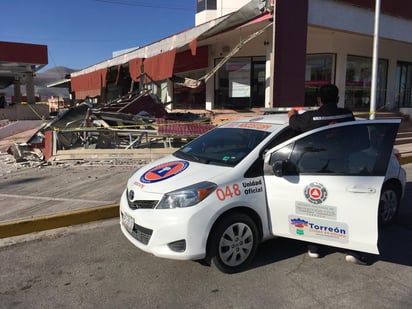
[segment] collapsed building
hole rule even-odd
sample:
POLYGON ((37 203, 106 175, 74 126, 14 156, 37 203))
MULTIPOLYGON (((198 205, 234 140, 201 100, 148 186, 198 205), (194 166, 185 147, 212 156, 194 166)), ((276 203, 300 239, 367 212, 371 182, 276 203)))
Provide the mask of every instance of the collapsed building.
MULTIPOLYGON (((164 99, 166 89, 172 84, 192 96, 195 102, 199 89, 205 89, 207 83, 215 73, 248 43, 264 33, 271 24, 271 15, 269 1, 254 0, 242 7, 239 11, 153 44, 149 47, 115 57, 109 60, 72 74, 69 83, 66 79, 63 83, 70 86, 76 104, 67 110, 62 111, 53 119, 45 124, 25 143, 12 145, 8 151, 19 161, 36 158, 40 160, 56 160, 90 158, 137 157, 150 155, 151 159, 163 155, 168 152, 216 126, 213 112, 209 110, 195 113, 188 112, 187 108, 171 112, 168 99, 164 99), (207 39, 212 40, 213 36, 244 24, 254 19, 257 24, 245 32, 246 36, 210 70, 201 76, 180 73, 207 67, 209 62, 207 39), (198 46, 197 42, 203 40, 207 45, 198 46)), ((60 86, 57 82, 52 86, 60 86)))
POLYGON ((215 127, 210 118, 202 115, 189 113, 168 113, 154 94, 143 94, 120 99, 102 106, 96 106, 85 101, 76 106, 61 112, 53 119, 43 124, 32 137, 28 139, 26 143, 15 143, 9 147, 7 152, 15 157, 16 161, 34 160, 41 161, 49 161, 92 158, 97 159, 124 158, 156 158, 169 152, 205 132, 215 127))

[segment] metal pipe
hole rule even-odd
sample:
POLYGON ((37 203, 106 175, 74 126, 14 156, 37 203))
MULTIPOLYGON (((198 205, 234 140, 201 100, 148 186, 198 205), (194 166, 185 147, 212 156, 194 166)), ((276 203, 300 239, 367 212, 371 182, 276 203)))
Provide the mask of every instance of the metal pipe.
POLYGON ((375 12, 374 33, 373 50, 372 67, 371 90, 370 114, 369 120, 375 119, 376 111, 377 86, 378 70, 379 48, 379 24, 380 14, 381 0, 375 0, 375 12))

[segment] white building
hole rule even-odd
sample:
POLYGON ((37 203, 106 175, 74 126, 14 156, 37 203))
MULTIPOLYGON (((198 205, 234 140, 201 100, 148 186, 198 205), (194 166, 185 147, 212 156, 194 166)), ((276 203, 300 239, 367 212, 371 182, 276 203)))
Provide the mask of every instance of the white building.
MULTIPOLYGON (((108 101, 130 90, 130 83, 142 85, 141 73, 142 63, 145 74, 155 81, 153 89, 170 109, 249 109, 254 108, 311 105, 315 103, 316 90, 323 84, 335 82, 340 89, 340 104, 356 111, 369 111, 371 96, 371 83, 375 5, 374 0, 279 0, 275 1, 197 0, 196 26, 186 31, 110 59, 72 74, 72 88, 77 98, 88 96, 98 96, 104 101, 108 101), (181 82, 186 78, 204 81, 196 88, 185 87, 181 82)), ((379 51, 376 102, 377 110, 398 110, 411 114, 412 102, 412 2, 399 0, 381 0, 379 51)))

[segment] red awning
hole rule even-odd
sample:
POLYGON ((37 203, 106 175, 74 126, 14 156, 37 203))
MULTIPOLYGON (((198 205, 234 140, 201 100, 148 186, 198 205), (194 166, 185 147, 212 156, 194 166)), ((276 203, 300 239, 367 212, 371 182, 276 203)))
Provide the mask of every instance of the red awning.
POLYGON ((176 49, 148 58, 143 61, 144 67, 144 71, 147 76, 154 81, 158 81, 166 79, 172 77, 173 73, 174 62, 175 62, 176 49))
POLYGON ((141 73, 141 68, 143 61, 141 58, 136 58, 129 61, 129 70, 130 76, 134 81, 138 81, 140 77, 141 73))
POLYGON ((163 53, 157 55, 146 59, 136 58, 129 61, 129 68, 130 76, 134 81, 138 81, 142 72, 142 63, 144 72, 148 76, 149 80, 158 81, 163 80, 169 78, 173 75, 173 69, 175 61, 176 49, 163 53))
POLYGON ((197 39, 193 39, 189 44, 189 45, 191 52, 192 56, 195 56, 197 53, 197 39))
POLYGON ((196 49, 194 56, 193 51, 189 50, 182 52, 176 54, 176 50, 174 50, 145 59, 137 58, 129 61, 129 68, 130 76, 134 81, 138 81, 140 77, 142 63, 144 66, 144 71, 152 80, 157 81, 169 78, 175 73, 185 72, 208 67, 208 46, 203 46, 196 49))
POLYGON ((107 73, 108 69, 106 68, 107 69, 103 69, 99 70, 101 74, 101 86, 102 88, 106 88, 107 84, 107 73))
POLYGON ((187 72, 188 71, 196 70, 208 67, 208 58, 209 60, 208 51, 208 46, 203 46, 198 48, 197 47, 195 54, 190 50, 189 50, 176 54, 176 57, 173 70, 173 73, 187 72))
POLYGON ((101 88, 106 87, 107 68, 103 69, 97 70, 96 71, 74 77, 71 78, 72 91, 74 91, 76 95, 76 99, 83 99, 87 97, 93 97, 101 95, 101 88))

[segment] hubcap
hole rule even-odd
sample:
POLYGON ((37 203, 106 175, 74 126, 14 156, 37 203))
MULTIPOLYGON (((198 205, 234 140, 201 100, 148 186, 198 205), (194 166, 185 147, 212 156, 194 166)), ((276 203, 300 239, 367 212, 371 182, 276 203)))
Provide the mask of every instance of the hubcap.
POLYGON ((243 223, 234 223, 226 229, 221 238, 219 244, 219 255, 222 260, 226 265, 231 266, 236 266, 242 264, 249 256, 251 252, 253 245, 253 235, 252 231, 249 226, 243 223))
POLYGON ((385 223, 391 220, 395 214, 397 209, 398 204, 397 195, 393 190, 388 190, 384 192, 383 193, 381 197, 381 216, 384 223, 385 223))

